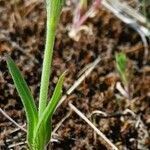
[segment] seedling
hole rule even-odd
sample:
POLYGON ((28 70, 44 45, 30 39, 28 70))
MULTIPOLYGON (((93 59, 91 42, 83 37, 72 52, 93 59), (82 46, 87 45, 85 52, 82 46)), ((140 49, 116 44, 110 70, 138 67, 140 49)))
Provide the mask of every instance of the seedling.
POLYGON ((116 66, 117 70, 119 73, 121 78, 124 85, 127 86, 128 85, 128 81, 127 66, 127 58, 125 54, 123 53, 120 53, 116 54, 115 58, 116 56, 116 66))
POLYGON ((62 74, 59 79, 56 85, 55 89, 51 98, 49 102, 47 101, 48 99, 48 90, 49 82, 51 71, 51 67, 53 51, 56 29, 60 16, 64 1, 65 0, 46 0, 47 20, 47 24, 46 39, 44 56, 42 73, 40 90, 39 101, 39 106, 37 110, 37 108, 32 94, 27 84, 16 65, 12 59, 8 56, 7 57, 7 65, 10 73, 12 77, 16 88, 23 104, 25 111, 27 119, 27 138, 28 146, 30 150, 44 150, 49 141, 51 137, 51 121, 53 114, 61 96, 62 92, 62 87, 65 73, 62 74))
POLYGON ((132 75, 132 71, 129 71, 128 65, 128 61, 126 56, 125 54, 121 52, 121 53, 116 54, 116 67, 121 79, 124 86, 123 88, 119 82, 116 84, 116 88, 120 91, 121 94, 130 99, 131 98, 130 85, 130 83, 129 85, 132 75))

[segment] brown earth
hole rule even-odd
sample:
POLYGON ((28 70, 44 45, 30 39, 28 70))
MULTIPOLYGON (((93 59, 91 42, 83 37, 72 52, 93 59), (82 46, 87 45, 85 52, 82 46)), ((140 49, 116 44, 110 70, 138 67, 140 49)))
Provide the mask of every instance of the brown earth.
MULTIPOLYGON (((97 110, 102 111, 108 114, 107 116, 99 115, 94 115, 90 118, 97 128, 101 130, 120 150, 146 150, 150 148, 150 108, 150 55, 147 56, 147 60, 144 60, 144 48, 140 37, 136 32, 120 21, 117 18, 102 7, 96 17, 87 20, 85 24, 93 30, 92 35, 82 32, 80 40, 76 42, 68 37, 68 29, 72 22, 72 7, 66 6, 61 16, 61 22, 58 27, 53 60, 53 70, 50 85, 50 94, 54 88, 58 78, 63 71, 68 70, 64 85, 64 95, 67 90, 78 78, 80 71, 99 56, 101 56, 101 61, 94 70, 74 92, 68 96, 66 100, 56 112, 53 118, 53 129, 58 123, 70 110, 67 103, 70 101, 88 117, 93 111, 97 110), (116 83, 121 80, 116 70, 115 63, 115 53, 121 51, 126 52, 128 59, 128 71, 131 76, 130 87, 130 99, 124 98, 116 88, 116 83), (123 114, 127 108, 136 115, 134 116, 130 113, 123 114)), ((7 53, 13 58, 21 70, 34 95, 36 102, 38 102, 39 90, 39 84, 41 73, 45 35, 45 25, 46 17, 44 3, 39 1, 25 1, 21 0, 8 2, 9 1, 1 0, 0 3, 0 107, 14 120, 21 125, 25 124, 26 120, 21 102, 16 91, 11 77, 6 66, 4 54, 7 53)), ((53 142, 50 147, 55 150, 102 150, 107 149, 105 145, 94 132, 79 116, 72 112, 68 118, 64 121, 58 130, 56 139, 60 142, 53 142)), ((25 133, 20 130, 14 131, 17 127, 4 116, 0 113, 0 149, 5 150, 10 149, 10 145, 25 141, 25 133)), ((26 149, 24 143, 19 145, 12 148, 13 149, 26 149)))

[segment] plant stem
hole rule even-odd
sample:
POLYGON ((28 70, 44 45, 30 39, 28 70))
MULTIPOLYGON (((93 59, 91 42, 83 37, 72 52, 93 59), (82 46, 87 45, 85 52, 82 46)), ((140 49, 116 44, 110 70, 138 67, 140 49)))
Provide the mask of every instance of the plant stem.
MULTIPOLYGON (((49 82, 51 71, 51 67, 53 51, 55 36, 55 29, 51 27, 51 23, 50 19, 47 19, 47 23, 46 38, 46 42, 44 56, 43 65, 41 81, 40 93, 39 104, 39 115, 40 117, 43 111, 46 107, 47 103, 47 98, 48 92, 49 82)), ((50 14, 48 12, 47 14, 47 18, 50 18, 50 14)))
POLYGON ((53 50, 55 38, 57 24, 59 20, 59 17, 61 12, 63 1, 64 0, 46 0, 47 16, 47 24, 46 37, 46 41, 44 55, 43 65, 41 81, 40 91, 39 102, 39 117, 40 117, 45 109, 47 104, 48 94, 49 81, 51 72, 51 66, 52 62, 53 50))

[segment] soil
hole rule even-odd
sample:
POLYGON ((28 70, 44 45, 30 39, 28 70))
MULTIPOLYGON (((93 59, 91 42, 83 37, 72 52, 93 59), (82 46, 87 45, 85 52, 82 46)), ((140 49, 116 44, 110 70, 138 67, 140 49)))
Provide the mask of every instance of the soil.
MULTIPOLYGON (((119 150, 146 150, 150 149, 150 97, 150 55, 144 58, 144 48, 140 36, 133 30, 123 23, 106 9, 101 6, 96 16, 87 20, 85 23, 92 31, 92 35, 82 31, 80 39, 77 43, 68 36, 69 28, 71 26, 73 17, 72 11, 73 7, 68 5, 64 9, 61 16, 61 20, 58 26, 54 51, 52 71, 49 96, 54 89, 58 78, 63 71, 68 70, 68 73, 65 79, 63 92, 65 93, 79 77, 79 75, 83 68, 93 61, 100 55, 101 61, 94 70, 72 94, 67 96, 66 100, 57 110, 53 118, 53 128, 55 128, 61 119, 65 117, 70 111, 68 104, 69 100, 86 116, 94 123, 96 127, 106 135, 119 150), (122 82, 116 69, 115 60, 115 54, 121 51, 127 54, 128 64, 127 70, 130 75, 130 98, 121 95, 116 88, 116 82, 122 82), (107 116, 100 114, 92 115, 94 111, 101 111, 107 114, 107 116), (127 113, 123 113, 128 109, 127 113)), ((43 56, 45 36, 45 26, 46 18, 45 7, 43 1, 15 0, 10 1, 0 0, 0 108, 6 112, 11 118, 21 125, 26 125, 26 120, 22 104, 16 91, 11 77, 6 66, 4 54, 9 54, 16 62, 31 89, 37 104, 38 104, 39 89, 43 56)), ((56 150, 103 150, 107 149, 106 145, 100 140, 99 136, 94 133, 93 129, 79 117, 73 110, 70 115, 64 121, 56 132, 57 136, 55 138, 59 141, 51 143, 50 148, 56 150)), ((0 114, 0 150, 19 149, 26 149, 25 139, 26 133, 20 130, 4 116, 0 114)))

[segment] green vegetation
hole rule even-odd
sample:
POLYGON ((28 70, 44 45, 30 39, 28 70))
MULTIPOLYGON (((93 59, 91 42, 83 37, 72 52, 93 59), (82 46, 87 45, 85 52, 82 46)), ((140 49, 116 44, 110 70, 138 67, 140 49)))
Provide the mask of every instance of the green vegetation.
POLYGON ((116 66, 117 70, 119 73, 124 85, 128 85, 128 76, 126 71, 127 67, 127 58, 125 54, 121 52, 121 53, 116 54, 115 59, 116 57, 116 66))
POLYGON ((51 137, 51 121, 53 114, 61 96, 62 91, 62 87, 65 73, 62 74, 59 79, 52 96, 49 102, 48 101, 48 92, 49 82, 51 71, 51 66, 53 51, 56 29, 59 19, 64 1, 65 0, 46 0, 47 18, 47 25, 46 40, 44 57, 42 74, 41 81, 40 91, 39 102, 39 107, 37 108, 33 97, 27 84, 21 74, 19 70, 13 60, 8 56, 7 59, 7 65, 13 79, 16 88, 18 92, 22 102, 25 109, 27 120, 27 140, 29 148, 29 149, 34 150, 44 150, 49 141, 51 137))

